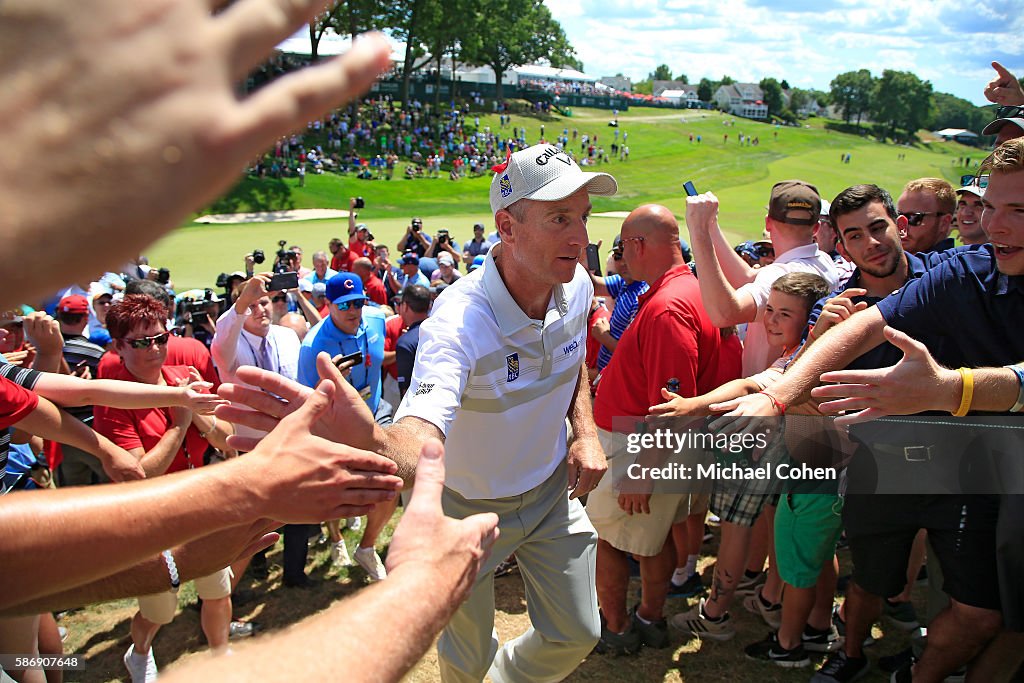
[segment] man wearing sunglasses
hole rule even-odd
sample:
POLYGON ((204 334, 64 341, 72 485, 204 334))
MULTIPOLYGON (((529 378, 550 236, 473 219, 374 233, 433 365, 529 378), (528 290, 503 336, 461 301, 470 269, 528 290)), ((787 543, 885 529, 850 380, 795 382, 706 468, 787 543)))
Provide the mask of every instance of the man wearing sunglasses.
POLYGON ((952 186, 944 180, 936 178, 921 178, 907 182, 897 202, 898 215, 907 219, 907 227, 902 242, 905 251, 912 253, 940 252, 956 247, 955 242, 950 236, 957 200, 952 186))
MULTIPOLYGON (((373 414, 377 424, 386 425, 392 422, 393 407, 382 398, 382 367, 384 358, 385 316, 378 308, 366 305, 368 300, 361 278, 355 273, 341 272, 326 282, 326 293, 329 315, 311 329, 303 340, 299 355, 298 381, 307 386, 315 388, 320 381, 315 359, 320 352, 326 352, 333 358, 359 353, 362 359, 347 368, 349 382, 358 392, 373 414)), ((374 548, 377 537, 394 512, 398 498, 394 501, 378 505, 368 514, 365 531, 354 558, 366 571, 372 582, 386 578, 384 565, 374 548)))

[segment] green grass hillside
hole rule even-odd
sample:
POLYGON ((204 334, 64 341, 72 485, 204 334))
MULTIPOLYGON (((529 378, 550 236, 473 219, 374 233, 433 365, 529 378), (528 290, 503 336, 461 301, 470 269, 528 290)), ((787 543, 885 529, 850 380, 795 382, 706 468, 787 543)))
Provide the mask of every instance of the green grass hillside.
MULTIPOLYGON (((610 198, 594 197, 594 212, 627 211, 649 201, 665 204, 681 217, 684 209, 681 184, 692 179, 700 191, 712 190, 721 198, 721 223, 732 238, 738 240, 760 235, 770 186, 779 179, 800 178, 816 184, 827 199, 854 183, 875 182, 896 195, 908 179, 932 175, 955 181, 966 169, 958 165, 959 157, 970 156, 973 164, 984 156, 981 151, 953 143, 933 142, 912 147, 900 147, 826 129, 824 121, 812 119, 807 128, 776 127, 714 112, 634 108, 619 115, 619 137, 628 132, 629 161, 614 160, 593 169, 611 172, 619 182, 620 194, 610 198), (739 133, 760 139, 757 146, 739 146, 739 133), (689 142, 690 133, 703 137, 700 144, 689 142), (852 156, 849 165, 839 162, 845 152, 852 156)), ((450 181, 446 179, 401 179, 402 163, 393 181, 369 181, 331 174, 307 176, 307 187, 299 188, 295 179, 245 179, 210 211, 244 211, 289 208, 348 208, 348 196, 364 196, 368 207, 360 214, 380 240, 393 248, 412 215, 423 216, 427 230, 449 227, 458 242, 471 235, 471 225, 479 220, 489 226, 488 177, 450 181)), ((301 245, 308 254, 325 247, 331 237, 345 235, 345 221, 324 220, 290 223, 213 226, 191 223, 176 231, 149 250, 151 264, 168 267, 178 288, 210 285, 219 272, 240 269, 242 254, 256 247, 272 253, 279 238, 301 245)), ((538 141, 542 122, 549 140, 566 128, 597 137, 606 150, 614 140, 609 111, 576 109, 571 117, 513 117, 512 125, 526 128, 528 141, 538 141)), ((591 227, 592 239, 610 242, 622 220, 594 217, 591 227)), ((497 116, 483 116, 480 125, 497 128, 497 116)))

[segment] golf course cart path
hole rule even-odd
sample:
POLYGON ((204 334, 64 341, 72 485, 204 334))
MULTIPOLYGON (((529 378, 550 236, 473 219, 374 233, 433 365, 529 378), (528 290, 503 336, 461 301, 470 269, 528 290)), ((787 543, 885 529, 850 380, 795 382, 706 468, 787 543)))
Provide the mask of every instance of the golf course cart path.
POLYGON ((194 220, 198 223, 223 224, 282 222, 320 219, 347 218, 349 214, 348 210, 326 209, 297 209, 276 211, 205 215, 194 220))

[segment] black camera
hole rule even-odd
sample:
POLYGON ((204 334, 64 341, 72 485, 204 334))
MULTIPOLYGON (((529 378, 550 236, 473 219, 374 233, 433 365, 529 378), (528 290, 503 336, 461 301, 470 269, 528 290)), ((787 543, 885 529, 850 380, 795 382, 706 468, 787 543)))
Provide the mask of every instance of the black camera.
POLYGON ((223 289, 226 289, 228 284, 228 274, 223 272, 217 276, 215 283, 216 287, 223 289))
POLYGON ((170 273, 169 269, 165 268, 159 268, 157 272, 158 272, 157 280, 160 284, 165 285, 169 284, 170 280, 170 273))
POLYGON ((265 262, 265 254, 263 250, 257 249, 252 251, 252 257, 254 264, 261 264, 265 262))
POLYGON ((447 230, 440 230, 438 233, 438 245, 449 243, 450 239, 449 234, 447 230))
POLYGON ((297 260, 297 253, 293 250, 286 250, 287 240, 278 240, 279 249, 276 255, 277 261, 272 272, 277 273, 289 272, 295 269, 291 267, 291 261, 297 260))
POLYGON ((354 207, 356 209, 361 209, 365 208, 365 202, 363 197, 356 197, 354 207))

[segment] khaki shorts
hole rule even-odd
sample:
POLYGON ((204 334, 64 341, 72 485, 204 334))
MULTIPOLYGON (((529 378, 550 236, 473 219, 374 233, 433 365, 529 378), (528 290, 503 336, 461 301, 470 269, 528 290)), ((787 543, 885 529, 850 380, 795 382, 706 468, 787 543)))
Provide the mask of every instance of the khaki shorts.
MULTIPOLYGON (((161 625, 165 625, 171 622, 175 615, 177 607, 177 594, 168 590, 162 593, 138 597, 139 610, 142 616, 149 621, 161 625)), ((230 568, 226 568, 207 576, 194 579, 194 583, 198 596, 204 600, 214 600, 229 596, 231 592, 231 584, 232 572, 230 568)))
POLYGON ((598 428, 599 440, 608 459, 609 469, 598 485, 588 496, 586 511, 600 538, 619 550, 647 557, 654 556, 661 552, 674 523, 682 521, 691 513, 705 512, 708 507, 708 495, 668 494, 652 494, 649 501, 650 514, 627 515, 618 505, 618 495, 611 475, 614 458, 633 457, 623 453, 616 453, 612 433, 598 428))

